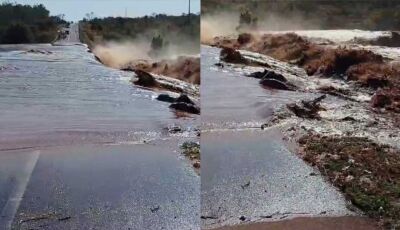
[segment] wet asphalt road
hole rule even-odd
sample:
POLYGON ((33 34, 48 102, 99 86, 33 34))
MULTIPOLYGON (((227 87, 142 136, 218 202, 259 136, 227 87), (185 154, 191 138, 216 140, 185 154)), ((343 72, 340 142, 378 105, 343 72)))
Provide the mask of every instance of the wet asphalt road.
POLYGON ((293 153, 288 150, 283 141, 279 131, 273 129, 261 130, 259 126, 267 121, 275 108, 297 100, 302 97, 311 96, 303 93, 262 89, 259 85, 258 80, 245 77, 240 68, 234 69, 228 65, 223 68, 213 66, 218 60, 219 49, 202 46, 202 101, 202 125, 201 148, 202 152, 201 203, 202 227, 209 228, 246 223, 256 221, 273 221, 298 216, 338 216, 354 214, 347 209, 345 200, 337 190, 330 185, 315 171, 293 153))
POLYGON ((201 204, 203 220, 203 226, 207 228, 241 223, 249 221, 272 220, 277 220, 289 217, 322 215, 337 216, 352 214, 346 207, 344 199, 338 191, 323 180, 315 171, 287 149, 281 140, 278 132, 270 131, 228 131, 224 132, 208 132, 202 134, 202 159, 201 192, 201 204), (241 215, 245 217, 244 221, 240 220, 241 215))
POLYGON ((196 174, 189 161, 181 156, 179 146, 185 141, 197 139, 191 130, 196 127, 197 116, 179 119, 166 103, 155 100, 157 93, 133 86, 129 81, 131 74, 100 65, 82 44, 74 45, 78 40, 77 26, 73 24, 69 38, 56 44, 5 45, 0 46, 0 66, 6 66, 0 73, 0 159, 0 230, 7 229, 150 229, 200 229, 200 177, 196 174), (170 134, 165 128, 171 125, 178 125, 186 132, 179 134, 170 134))
POLYGON ((200 200, 200 179, 185 159, 177 157, 176 142, 169 140, 146 144, 124 145, 91 145, 75 147, 63 147, 32 151, 9 151, 0 153, 0 208, 2 215, 0 223, 1 229, 6 229, 6 225, 12 223, 12 229, 200 229, 199 224, 200 200))

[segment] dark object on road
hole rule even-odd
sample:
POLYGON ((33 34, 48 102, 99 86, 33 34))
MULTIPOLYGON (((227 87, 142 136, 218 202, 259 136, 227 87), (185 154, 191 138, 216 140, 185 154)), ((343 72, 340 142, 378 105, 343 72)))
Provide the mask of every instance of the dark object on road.
POLYGON ((201 167, 200 162, 194 162, 193 165, 194 168, 199 169, 201 167))
POLYGON ((239 64, 249 64, 247 60, 240 54, 240 52, 232 48, 223 47, 220 53, 220 58, 222 61, 239 64))
POLYGON ((179 126, 172 125, 174 126, 170 126, 163 129, 165 129, 169 132, 167 133, 175 134, 173 133, 178 133, 182 132, 182 128, 179 126))
POLYGON ((259 84, 263 85, 262 86, 274 89, 283 90, 292 90, 291 87, 290 87, 286 84, 285 83, 275 79, 263 79, 261 80, 260 80, 259 84))
POLYGON ((62 217, 58 218, 58 221, 65 221, 71 219, 71 216, 64 216, 66 217, 62 217))
POLYGON ((169 96, 171 95, 165 94, 160 94, 156 99, 160 101, 172 103, 175 102, 176 98, 169 96))
POLYGON ((241 216, 239 219, 239 220, 244 221, 246 220, 246 217, 245 216, 241 216))
POLYGON ((201 216, 201 219, 219 219, 217 217, 213 216, 201 216))
POLYGON ((308 101, 303 100, 299 103, 287 104, 287 108, 291 111, 297 116, 302 118, 315 119, 319 119, 320 117, 318 113, 318 112, 322 110, 322 108, 319 103, 324 99, 326 98, 326 94, 316 98, 312 100, 308 101))
POLYGON ((246 184, 242 185, 241 186, 242 189, 244 189, 250 186, 250 182, 249 180, 246 184))
POLYGON ((224 68, 224 64, 220 62, 216 63, 214 65, 221 68, 224 68))
POLYGON ((150 209, 152 213, 157 212, 160 208, 160 206, 158 206, 150 209))
POLYGON ((52 52, 47 50, 35 49, 31 49, 26 52, 28 53, 43 54, 47 55, 52 54, 52 52))
POLYGON ((138 70, 138 69, 134 71, 138 78, 138 80, 132 83, 145 87, 155 87, 158 85, 156 79, 150 74, 149 73, 142 70, 138 70))
POLYGON ((186 112, 194 114, 200 114, 200 110, 196 105, 182 102, 175 102, 177 103, 172 103, 170 106, 170 108, 186 112))

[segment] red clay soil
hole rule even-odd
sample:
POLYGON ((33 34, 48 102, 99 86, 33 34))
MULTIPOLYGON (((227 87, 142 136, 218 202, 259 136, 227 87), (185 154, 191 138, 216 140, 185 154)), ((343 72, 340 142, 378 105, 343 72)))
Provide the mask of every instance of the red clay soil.
POLYGON ((395 112, 396 113, 400 113, 400 88, 396 87, 397 88, 393 87, 394 88, 389 88, 381 89, 376 92, 372 98, 371 103, 372 106, 376 108, 384 108, 389 111, 395 112))
POLYGON ((159 74, 175 78, 191 83, 196 84, 200 84, 200 57, 187 57, 181 56, 176 59, 172 59, 159 61, 156 62, 147 60, 139 60, 135 62, 131 62, 128 66, 122 69, 126 70, 140 70, 156 74, 159 74))
POLYGON ((233 226, 228 226, 214 229, 217 230, 293 230, 358 230, 377 230, 379 229, 375 222, 367 218, 352 216, 347 216, 343 217, 301 217, 288 220, 273 222, 264 222, 233 226))
POLYGON ((261 35, 257 34, 247 34, 240 34, 237 39, 226 37, 216 37, 211 45, 219 47, 226 47, 236 49, 242 49, 267 55, 282 61, 288 62, 292 62, 304 68, 309 75, 313 75, 317 73, 325 75, 337 75, 344 74, 349 67, 362 63, 383 63, 383 57, 370 51, 364 50, 354 50, 343 48, 332 48, 315 44, 294 33, 280 34, 265 34, 261 35))
MULTIPOLYGON (((236 38, 226 37, 215 37, 213 41, 210 45, 228 49, 234 55, 237 49, 241 49, 259 53, 270 56, 279 60, 292 63, 304 68, 308 75, 336 76, 341 77, 345 80, 356 81, 362 86, 369 87, 373 89, 384 89, 377 92, 372 103, 373 107, 378 107, 385 108, 393 112, 399 112, 400 82, 400 67, 391 65, 380 55, 367 50, 357 49, 350 49, 343 47, 334 48, 313 43, 304 38, 293 33, 281 34, 255 34, 243 33, 236 38)), ((234 62, 240 62, 247 63, 240 58, 232 55, 230 56, 235 58, 234 62)))

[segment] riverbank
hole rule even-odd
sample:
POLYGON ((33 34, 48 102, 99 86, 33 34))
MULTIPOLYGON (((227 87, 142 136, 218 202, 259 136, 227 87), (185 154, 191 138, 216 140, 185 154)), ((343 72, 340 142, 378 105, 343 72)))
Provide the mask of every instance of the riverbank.
MULTIPOLYGON (((312 40, 308 37, 297 36, 296 32, 291 34, 271 34, 261 35, 243 34, 236 38, 215 38, 211 44, 219 47, 223 47, 220 58, 222 62, 216 64, 216 68, 226 71, 239 74, 244 77, 255 78, 263 88, 269 91, 285 94, 297 94, 299 99, 276 106, 273 110, 272 115, 260 128, 266 130, 277 128, 283 133, 285 142, 290 146, 294 146, 291 151, 295 153, 301 153, 299 157, 310 154, 310 149, 306 147, 300 152, 298 145, 302 146, 301 137, 308 135, 312 137, 333 138, 341 138, 345 141, 350 141, 360 137, 368 147, 368 139, 372 140, 377 147, 387 145, 394 150, 399 148, 399 129, 397 117, 398 97, 395 93, 399 86, 398 75, 399 70, 395 64, 400 60, 397 55, 396 48, 390 48, 395 51, 389 54, 387 47, 365 46, 358 44, 352 44, 347 47, 341 42, 337 43, 324 39, 322 43, 315 35, 312 40)), ((388 176, 391 186, 382 188, 384 194, 383 203, 379 204, 372 200, 364 199, 374 194, 365 185, 357 196, 352 196, 347 189, 341 190, 354 206, 361 209, 371 217, 378 221, 381 227, 389 228, 398 225, 396 203, 396 193, 391 193, 389 187, 398 185, 399 175, 382 172, 384 176, 388 176), (360 196, 364 197, 362 202, 360 196)), ((372 168, 365 169, 372 174, 351 175, 359 169, 363 169, 356 159, 356 164, 349 167, 337 167, 333 177, 326 176, 326 180, 339 188, 337 177, 346 172, 346 176, 370 180, 372 184, 380 180, 373 176, 379 167, 371 165, 372 168)), ((325 155, 332 155, 337 146, 319 148, 318 154, 311 160, 303 159, 320 170, 324 177, 329 170, 321 169, 326 167, 327 162, 320 159, 325 155)), ((383 155, 378 152, 369 152, 376 163, 393 167, 398 171, 397 161, 387 163, 386 157, 374 158, 383 155)), ((359 180, 357 179, 348 183, 355 185, 359 180)), ((366 156, 362 151, 360 156, 362 160, 366 156)))

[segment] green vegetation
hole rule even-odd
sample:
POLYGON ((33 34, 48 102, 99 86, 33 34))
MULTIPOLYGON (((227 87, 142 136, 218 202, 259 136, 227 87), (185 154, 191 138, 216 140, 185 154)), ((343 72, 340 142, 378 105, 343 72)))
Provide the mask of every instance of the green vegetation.
POLYGON ((255 29, 257 26, 258 18, 253 15, 248 9, 245 9, 241 11, 239 21, 239 25, 237 28, 238 31, 249 29, 255 29))
POLYGON ((194 168, 199 169, 200 167, 200 147, 199 143, 195 142, 184 142, 181 146, 182 152, 183 150, 183 155, 190 159, 194 168))
POLYGON ((281 15, 283 20, 294 18, 298 20, 300 18, 304 20, 304 25, 308 24, 312 25, 310 29, 356 29, 379 30, 395 30, 400 28, 400 1, 394 0, 371 0, 367 1, 351 0, 292 0, 256 0, 252 1, 244 0, 202 0, 202 15, 207 14, 217 14, 224 11, 231 12, 243 13, 243 9, 248 9, 254 15, 258 17, 259 22, 269 18, 271 14, 276 15, 281 15))
POLYGON ((149 41, 153 40, 154 48, 160 48, 167 43, 171 44, 192 43, 199 50, 200 30, 200 16, 195 14, 188 15, 174 16, 159 14, 158 15, 139 17, 140 18, 124 18, 120 17, 94 18, 93 15, 80 22, 80 35, 82 41, 90 46, 109 41, 121 41, 137 39, 144 39, 149 41))
POLYGON ((59 27, 68 23, 62 19, 62 16, 50 16, 48 11, 42 4, 33 6, 9 3, 2 3, 0 6, 0 43, 14 44, 23 43, 49 43, 56 39, 59 27))
POLYGON ((303 148, 302 156, 305 161, 318 168, 323 175, 333 184, 340 189, 351 202, 367 214, 380 222, 382 226, 388 229, 398 229, 400 226, 400 151, 385 145, 379 145, 366 138, 354 137, 345 137, 333 136, 329 137, 316 135, 308 135, 301 138, 299 141, 303 148))

